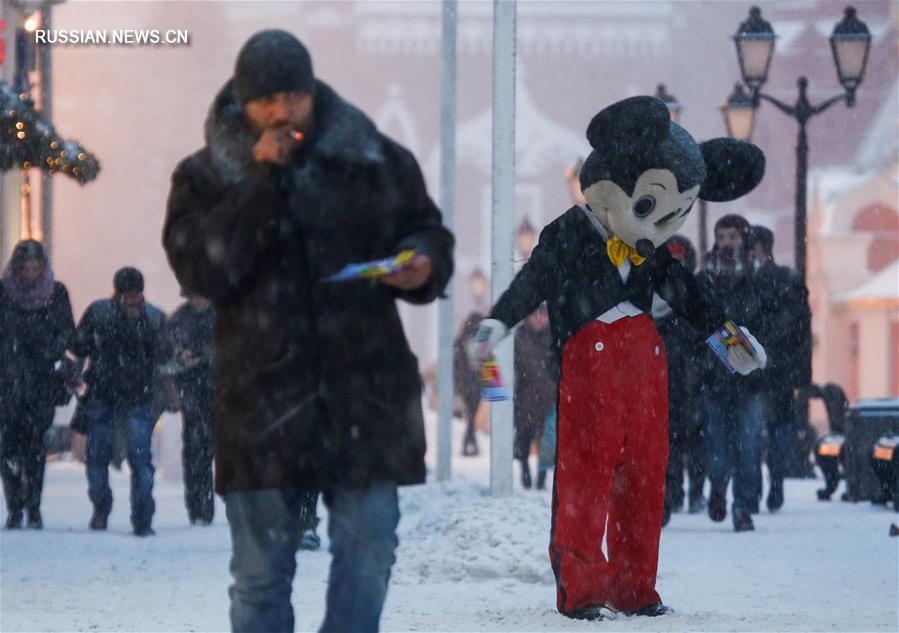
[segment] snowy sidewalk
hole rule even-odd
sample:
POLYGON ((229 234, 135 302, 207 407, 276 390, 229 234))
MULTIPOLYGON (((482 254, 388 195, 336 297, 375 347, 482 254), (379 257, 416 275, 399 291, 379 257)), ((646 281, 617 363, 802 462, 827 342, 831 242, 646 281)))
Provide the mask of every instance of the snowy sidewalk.
MULTIPOLYGON (((757 515, 755 533, 733 534, 730 523, 714 524, 704 515, 675 514, 663 533, 658 589, 676 615, 660 618, 619 618, 613 622, 591 623, 566 620, 554 611, 555 592, 547 555, 551 494, 518 490, 512 499, 487 498, 487 442, 479 458, 454 458, 455 481, 404 489, 402 495, 401 545, 382 622, 383 631, 897 631, 898 538, 888 537, 888 528, 898 515, 866 504, 818 503, 814 492, 821 482, 787 480, 785 509, 778 515, 757 515)), ((227 631, 229 535, 220 501, 212 527, 188 526, 180 482, 156 481, 156 537, 143 540, 130 535, 127 474, 111 472, 115 500, 108 533, 93 533, 86 528, 90 513, 82 464, 57 462, 48 467, 44 503, 44 531, 0 532, 0 631, 227 631)), ((299 631, 316 630, 322 619, 329 556, 323 551, 299 553, 293 599, 299 631)))

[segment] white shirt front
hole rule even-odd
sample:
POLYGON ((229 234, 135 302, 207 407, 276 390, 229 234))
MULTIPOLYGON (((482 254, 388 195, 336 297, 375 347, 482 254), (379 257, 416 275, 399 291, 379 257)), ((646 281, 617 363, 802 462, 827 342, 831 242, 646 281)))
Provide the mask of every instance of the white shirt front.
MULTIPOLYGON (((629 301, 624 301, 611 308, 595 319, 604 323, 610 324, 624 317, 634 317, 644 312, 629 301)), ((608 233, 591 212, 584 207, 580 207, 604 240, 610 239, 608 233)), ((618 268, 618 272, 624 284, 626 284, 632 267, 630 259, 626 258, 618 268)))

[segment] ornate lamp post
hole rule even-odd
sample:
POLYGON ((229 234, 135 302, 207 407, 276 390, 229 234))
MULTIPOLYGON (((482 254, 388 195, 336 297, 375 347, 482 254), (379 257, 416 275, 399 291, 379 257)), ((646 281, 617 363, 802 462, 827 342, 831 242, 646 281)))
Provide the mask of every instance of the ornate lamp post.
MULTIPOLYGON (((704 263, 705 255, 708 249, 707 230, 707 205, 706 201, 700 199, 698 202, 698 241, 699 261, 704 263)), ((668 108, 671 121, 675 123, 679 123, 682 106, 681 102, 673 95, 667 92, 667 87, 663 84, 658 84, 655 95, 654 96, 664 102, 668 108)))
POLYGON ((788 105, 760 91, 768 77, 776 36, 770 24, 764 20, 758 7, 751 7, 748 20, 741 23, 734 38, 743 82, 749 90, 748 95, 739 83, 722 108, 728 132, 732 137, 747 140, 751 137, 755 113, 763 99, 798 121, 799 129, 796 151, 795 250, 795 265, 804 282, 806 275, 806 188, 808 161, 807 121, 839 101, 845 101, 848 108, 854 106, 856 90, 863 79, 870 46, 871 36, 865 24, 859 20, 853 7, 847 7, 842 20, 836 25, 830 38, 831 49, 839 80, 845 91, 817 105, 812 105, 807 98, 808 79, 802 75, 798 80, 799 96, 794 105, 788 105))
POLYGON ((671 121, 675 123, 679 123, 680 113, 682 109, 682 105, 677 98, 667 92, 666 86, 663 84, 658 84, 656 90, 655 97, 661 100, 665 103, 669 110, 671 121))
POLYGON ((537 242, 537 233, 535 227, 526 216, 518 225, 515 236, 516 247, 523 260, 527 260, 530 256, 537 242))

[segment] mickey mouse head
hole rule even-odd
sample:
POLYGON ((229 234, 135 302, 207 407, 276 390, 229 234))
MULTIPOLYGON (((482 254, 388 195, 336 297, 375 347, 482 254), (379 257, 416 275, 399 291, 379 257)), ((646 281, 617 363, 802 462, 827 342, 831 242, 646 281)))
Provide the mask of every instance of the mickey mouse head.
POLYGON ((639 96, 620 101, 599 112, 588 126, 587 137, 593 149, 580 172, 581 188, 591 211, 608 231, 647 256, 680 228, 698 199, 717 202, 733 200, 751 191, 763 178, 765 157, 758 146, 728 138, 718 138, 698 144, 686 130, 671 120, 666 104, 655 97, 639 96))

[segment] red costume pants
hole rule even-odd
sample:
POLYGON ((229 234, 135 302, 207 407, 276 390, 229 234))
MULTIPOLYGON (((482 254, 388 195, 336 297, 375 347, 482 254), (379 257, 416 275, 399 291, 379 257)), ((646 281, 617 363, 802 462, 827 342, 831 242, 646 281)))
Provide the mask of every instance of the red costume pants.
POLYGON ((557 584, 557 605, 560 612, 572 612, 590 605, 606 605, 622 611, 634 611, 662 601, 655 590, 668 448, 668 424, 667 363, 663 344, 650 317, 644 314, 634 317, 626 317, 609 324, 593 320, 568 341, 564 349, 559 398, 558 431, 550 557, 557 584), (608 558, 602 551, 604 534, 607 541, 608 558))

